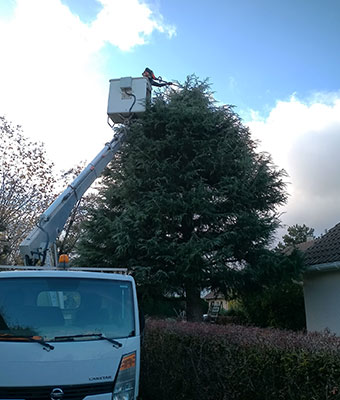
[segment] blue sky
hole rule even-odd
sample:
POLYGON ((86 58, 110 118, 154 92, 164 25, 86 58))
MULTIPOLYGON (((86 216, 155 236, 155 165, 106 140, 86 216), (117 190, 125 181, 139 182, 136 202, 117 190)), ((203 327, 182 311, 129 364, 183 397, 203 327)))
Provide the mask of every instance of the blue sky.
POLYGON ((290 196, 288 204, 282 211, 284 224, 304 223, 315 228, 318 234, 340 221, 340 160, 337 149, 340 145, 340 0, 237 0, 28 0, 1 0, 0 5, 0 43, 2 51, 2 60, 0 64, 0 114, 23 126, 25 134, 46 144, 47 153, 59 169, 66 169, 84 160, 90 161, 110 137, 111 132, 106 123, 106 107, 109 79, 124 76, 140 76, 146 65, 165 79, 184 81, 186 76, 194 73, 202 79, 209 78, 217 101, 236 105, 236 110, 250 128, 254 138, 260 140, 259 150, 271 153, 276 164, 287 170, 290 196))
MULTIPOLYGON (((177 33, 169 40, 168 36, 157 33, 148 39, 148 44, 122 53, 118 48, 106 47, 110 60, 107 64, 108 73, 113 64, 118 74, 126 74, 139 75, 147 64, 158 74, 183 81, 188 74, 195 73, 202 78, 210 78, 219 101, 235 104, 242 114, 250 108, 267 112, 275 103, 277 99, 284 99, 295 93, 305 98, 315 91, 328 91, 337 90, 340 85, 340 75, 338 71, 340 56, 340 2, 336 0, 287 0, 283 2, 276 0, 216 0, 204 1, 163 0, 157 2, 148 2, 150 8, 158 11, 163 17, 165 22, 174 26, 177 33)), ((85 22, 91 22, 101 7, 97 1, 63 0, 65 4, 85 22)))

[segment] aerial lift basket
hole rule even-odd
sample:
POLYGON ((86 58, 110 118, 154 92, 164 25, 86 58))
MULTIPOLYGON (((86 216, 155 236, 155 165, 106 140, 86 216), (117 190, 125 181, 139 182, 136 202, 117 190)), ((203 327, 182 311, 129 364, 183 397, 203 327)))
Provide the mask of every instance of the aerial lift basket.
POLYGON ((144 77, 132 78, 131 76, 118 79, 111 79, 110 84, 107 115, 113 123, 124 123, 131 115, 139 117, 146 109, 146 104, 151 100, 151 85, 148 79, 144 77))

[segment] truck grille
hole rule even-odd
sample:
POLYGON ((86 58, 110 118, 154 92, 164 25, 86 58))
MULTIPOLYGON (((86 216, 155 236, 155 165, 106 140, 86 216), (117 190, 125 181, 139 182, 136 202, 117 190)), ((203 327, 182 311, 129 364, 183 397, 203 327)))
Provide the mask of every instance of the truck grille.
POLYGON ((53 389, 58 388, 62 389, 64 393, 63 400, 83 400, 86 396, 111 393, 113 392, 113 382, 107 382, 105 383, 81 385, 60 385, 50 386, 28 387, 0 387, 0 399, 14 399, 37 400, 50 400, 50 394, 53 389))

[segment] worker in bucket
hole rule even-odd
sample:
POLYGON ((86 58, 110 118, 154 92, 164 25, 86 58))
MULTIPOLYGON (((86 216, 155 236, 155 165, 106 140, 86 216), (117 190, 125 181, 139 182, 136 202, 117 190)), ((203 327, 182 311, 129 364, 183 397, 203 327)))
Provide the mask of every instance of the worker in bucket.
POLYGON ((167 86, 173 84, 170 82, 166 82, 164 81, 160 78, 156 78, 153 71, 147 67, 144 71, 142 75, 143 77, 147 78, 152 86, 161 87, 167 86), (160 82, 156 82, 156 80, 158 81, 160 82))

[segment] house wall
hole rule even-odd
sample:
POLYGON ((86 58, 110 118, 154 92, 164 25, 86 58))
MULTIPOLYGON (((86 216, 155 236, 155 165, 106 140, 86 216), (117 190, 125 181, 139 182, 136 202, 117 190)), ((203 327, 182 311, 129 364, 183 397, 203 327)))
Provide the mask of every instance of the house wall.
POLYGON ((214 305, 220 305, 222 302, 222 309, 224 310, 228 310, 228 304, 226 300, 222 299, 211 299, 207 300, 209 304, 209 308, 213 306, 214 305))
POLYGON ((340 336, 340 273, 339 269, 334 271, 322 271, 306 274, 304 277, 304 290, 306 317, 307 329, 309 331, 317 331, 321 332, 327 329, 338 336, 340 336))

